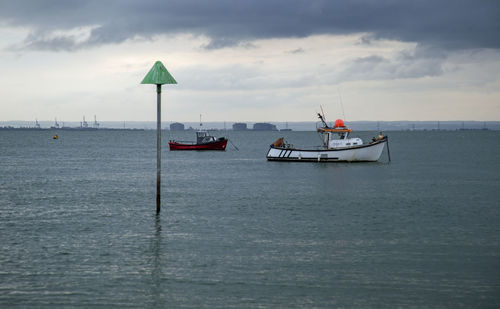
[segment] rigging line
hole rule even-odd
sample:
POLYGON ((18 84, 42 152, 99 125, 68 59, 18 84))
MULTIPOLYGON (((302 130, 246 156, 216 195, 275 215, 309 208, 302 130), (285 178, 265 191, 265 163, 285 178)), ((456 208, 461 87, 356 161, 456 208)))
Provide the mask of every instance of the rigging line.
POLYGON ((228 140, 237 151, 239 151, 238 146, 237 148, 235 144, 234 146, 234 144, 229 138, 228 140))
POLYGON ((339 94, 340 103, 342 111, 344 121, 347 121, 347 119, 346 119, 343 105, 342 98, 339 88, 337 88, 338 96, 339 94))

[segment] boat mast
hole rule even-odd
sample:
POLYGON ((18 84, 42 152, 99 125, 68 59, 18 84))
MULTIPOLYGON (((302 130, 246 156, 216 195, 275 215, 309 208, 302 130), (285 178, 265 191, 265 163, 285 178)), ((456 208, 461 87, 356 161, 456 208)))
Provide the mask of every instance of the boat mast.
MULTIPOLYGON (((330 140, 330 134, 328 133, 323 132, 319 132, 320 138, 322 140, 323 146, 324 148, 328 148, 329 138, 330 140)), ((327 125, 326 119, 324 115, 324 112, 321 105, 320 104, 321 113, 317 113, 318 117, 322 123, 324 128, 329 128, 328 123, 327 125)))
POLYGON ((319 118, 323 124, 325 128, 329 128, 328 127, 322 106, 323 105, 320 105, 321 113, 321 114, 318 113, 319 118))

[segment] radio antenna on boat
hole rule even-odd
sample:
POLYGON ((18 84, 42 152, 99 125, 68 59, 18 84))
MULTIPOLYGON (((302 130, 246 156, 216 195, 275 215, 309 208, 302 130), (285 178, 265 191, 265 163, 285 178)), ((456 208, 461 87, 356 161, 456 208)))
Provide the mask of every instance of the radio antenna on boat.
POLYGON ((343 120, 345 121, 347 120, 345 116, 343 104, 342 99, 341 93, 338 87, 337 89, 340 101, 341 108, 342 110, 343 120))
POLYGON ((200 113, 200 130, 202 127, 202 116, 200 113))

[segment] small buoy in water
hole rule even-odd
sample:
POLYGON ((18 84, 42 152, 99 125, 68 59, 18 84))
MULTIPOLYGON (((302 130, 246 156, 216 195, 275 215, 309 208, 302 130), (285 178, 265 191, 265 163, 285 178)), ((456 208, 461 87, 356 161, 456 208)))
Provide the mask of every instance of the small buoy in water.
POLYGON ((53 139, 57 140, 59 137, 57 134, 53 136, 53 139))

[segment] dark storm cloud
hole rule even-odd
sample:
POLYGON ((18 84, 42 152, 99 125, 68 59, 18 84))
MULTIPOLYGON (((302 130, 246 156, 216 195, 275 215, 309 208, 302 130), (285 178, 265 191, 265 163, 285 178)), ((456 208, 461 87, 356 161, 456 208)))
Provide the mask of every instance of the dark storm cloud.
POLYGON ((302 37, 317 34, 336 34, 369 33, 363 42, 368 43, 374 39, 391 39, 417 43, 442 49, 500 48, 500 0, 427 0, 413 1, 391 0, 320 1, 310 0, 264 0, 246 1, 224 0, 124 1, 64 1, 27 1, 17 0, 13 1, 2 1, 0 5, 0 25, 29 27, 32 32, 17 48, 26 49, 71 50, 107 44, 119 43, 131 38, 151 38, 157 35, 168 35, 183 33, 208 36, 211 41, 205 48, 219 48, 243 44, 254 39, 271 38, 302 37), (79 41, 70 35, 64 34, 53 35, 53 32, 89 26, 94 27, 86 41, 79 41))

